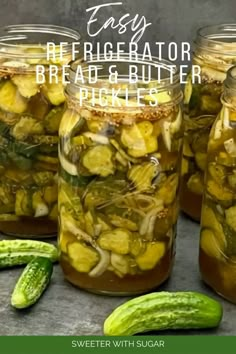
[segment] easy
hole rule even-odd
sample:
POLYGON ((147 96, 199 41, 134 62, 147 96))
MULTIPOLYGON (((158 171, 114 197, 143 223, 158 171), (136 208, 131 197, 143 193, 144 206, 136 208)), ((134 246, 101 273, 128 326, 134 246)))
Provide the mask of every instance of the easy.
POLYGON ((111 17, 105 21, 105 23, 96 31, 92 31, 93 23, 97 22, 97 18, 95 17, 100 9, 105 7, 116 6, 122 5, 122 2, 116 2, 114 3, 110 3, 98 5, 87 9, 86 12, 92 12, 91 16, 87 24, 87 31, 90 37, 94 37, 98 35, 103 29, 107 29, 109 26, 113 29, 117 29, 119 34, 122 34, 126 32, 128 25, 130 25, 131 30, 134 34, 131 40, 137 42, 141 39, 147 27, 151 25, 151 23, 148 23, 145 16, 141 16, 137 13, 133 18, 129 19, 131 15, 128 13, 124 15, 116 22, 115 18, 111 17))

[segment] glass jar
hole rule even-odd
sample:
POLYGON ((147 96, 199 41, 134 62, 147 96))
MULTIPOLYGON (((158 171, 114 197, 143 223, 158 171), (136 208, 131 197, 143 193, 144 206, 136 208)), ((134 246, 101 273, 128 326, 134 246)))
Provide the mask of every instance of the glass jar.
MULTIPOLYGON (((128 84, 128 70, 132 63, 125 55, 119 60, 108 62, 94 58, 83 67, 84 77, 90 72, 89 67, 96 66, 99 70, 98 83, 90 84, 85 80, 84 84, 75 85, 71 84, 66 88, 67 109, 62 119, 59 132, 60 147, 59 156, 60 165, 59 180, 59 210, 60 228, 59 232, 60 262, 66 278, 75 285, 91 292, 122 295, 143 293, 158 286, 168 278, 171 271, 175 250, 176 225, 178 214, 178 198, 183 130, 180 102, 182 98, 178 71, 175 67, 174 79, 172 85, 168 76, 168 61, 141 62, 137 64, 139 79, 136 83, 128 84), (109 65, 115 65, 119 76, 117 83, 111 84, 108 80, 109 65), (144 68, 145 74, 150 67, 152 80, 147 85, 141 77, 144 68), (161 82, 157 84, 155 65, 161 66, 161 82), (81 86, 88 89, 88 98, 81 102, 81 86), (158 87, 159 92, 155 96, 150 96, 148 87, 158 87), (143 89, 141 101, 142 107, 136 102, 139 88, 143 89), (102 98, 106 102, 102 105, 98 87, 107 89, 102 98), (121 90, 113 105, 112 90, 121 90), (150 102, 157 97, 159 105, 151 108, 150 102), (125 100, 127 89, 129 94, 129 100, 125 100)), ((76 62, 70 70, 73 79, 76 68, 76 62)))
POLYGON ((185 128, 185 132, 183 153, 180 203, 181 209, 194 220, 200 221, 203 188, 204 172, 206 165, 206 155, 209 133, 216 117, 221 108, 221 104, 220 99, 227 70, 236 62, 236 24, 231 24, 227 25, 210 26, 200 29, 197 34, 197 38, 195 44, 195 50, 193 58, 193 64, 201 66, 201 83, 192 83, 191 72, 188 78, 188 82, 185 87, 184 110, 185 128))
POLYGON ((71 43, 80 39, 78 32, 63 27, 44 25, 18 25, 5 27, 0 30, 0 231, 6 234, 22 237, 45 237, 55 235, 57 231, 57 180, 58 158, 58 128, 62 115, 65 98, 62 80, 57 83, 51 83, 48 76, 50 63, 58 66, 60 74, 61 64, 66 64, 71 61, 71 43), (60 42, 69 42, 64 48, 64 55, 61 61, 59 49, 53 59, 48 61, 46 52, 47 42, 53 42, 59 46, 60 42), (39 85, 36 81, 36 64, 40 64, 45 68, 46 84, 39 85))
POLYGON ((212 128, 209 138, 203 202, 201 220, 200 254, 199 258, 201 273, 204 281, 208 284, 218 293, 232 302, 236 303, 236 65, 228 71, 224 87, 224 92, 222 96, 222 102, 223 106, 212 128))

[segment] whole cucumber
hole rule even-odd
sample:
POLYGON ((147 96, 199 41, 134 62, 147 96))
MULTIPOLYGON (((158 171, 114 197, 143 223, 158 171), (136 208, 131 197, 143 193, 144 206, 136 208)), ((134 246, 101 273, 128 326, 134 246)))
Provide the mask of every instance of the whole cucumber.
POLYGON ((49 258, 53 262, 58 261, 58 252, 57 248, 53 245, 45 242, 30 240, 2 240, 0 243, 0 268, 5 268, 20 265, 26 264, 36 257, 42 257, 49 258))
POLYGON ((34 304, 40 297, 48 285, 50 281, 53 270, 53 265, 51 261, 47 258, 37 257, 30 262, 26 267, 20 277, 16 285, 12 294, 11 301, 11 305, 16 308, 21 309, 26 308, 34 304))
POLYGON ((123 304, 114 310, 104 322, 104 334, 112 336, 126 336, 144 332, 156 330, 181 329, 186 329, 209 328, 218 326, 222 318, 222 307, 220 303, 203 294, 194 292, 161 292, 157 293, 152 293, 135 298, 123 304))

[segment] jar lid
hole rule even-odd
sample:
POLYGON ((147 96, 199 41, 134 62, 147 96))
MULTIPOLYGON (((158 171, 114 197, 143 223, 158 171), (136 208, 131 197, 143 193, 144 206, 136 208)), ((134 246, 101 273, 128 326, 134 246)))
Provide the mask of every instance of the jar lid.
POLYGON ((197 32, 197 37, 195 43, 199 48, 204 49, 216 54, 225 54, 229 55, 236 56, 236 24, 222 24, 218 25, 213 25, 207 26, 200 28, 197 32))
MULTIPOLYGON (((23 59, 27 57, 29 59, 42 59, 47 57, 47 43, 51 42, 59 46, 63 42, 68 43, 63 46, 63 53, 71 53, 72 43, 76 41, 80 41, 81 37, 79 33, 76 31, 66 27, 52 25, 32 24, 27 24, 25 25, 13 25, 0 28, 0 58, 7 58, 12 60, 17 59, 23 59)), ((58 50, 55 54, 56 58, 60 56, 60 51, 58 50)))
POLYGON ((69 76, 69 80, 70 84, 68 84, 66 90, 69 95, 77 97, 81 95, 83 89, 89 100, 91 91, 94 97, 101 95, 102 90, 102 95, 107 97, 114 94, 114 89, 117 93, 117 99, 121 100, 125 97, 129 96, 129 106, 136 105, 136 99, 140 92, 146 97, 150 97, 150 92, 155 95, 154 91, 158 96, 158 104, 171 104, 174 99, 181 100, 182 96, 180 84, 180 79, 178 66, 167 60, 161 59, 156 57, 151 60, 144 60, 142 56, 138 56, 138 60, 132 61, 128 55, 124 53, 122 54, 112 53, 112 58, 108 58, 104 55, 93 55, 87 62, 76 61, 72 63, 69 76))

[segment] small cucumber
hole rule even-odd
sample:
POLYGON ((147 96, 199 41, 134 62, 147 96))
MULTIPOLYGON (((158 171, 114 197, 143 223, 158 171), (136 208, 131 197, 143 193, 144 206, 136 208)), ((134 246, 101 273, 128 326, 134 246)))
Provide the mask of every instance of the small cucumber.
POLYGON ((58 260, 58 252, 57 248, 53 245, 45 242, 30 240, 2 240, 0 243, 0 268, 4 268, 26 264, 36 257, 42 257, 49 258, 53 262, 58 260))
POLYGON ((157 330, 209 328, 218 326, 222 318, 222 307, 220 303, 203 294, 194 292, 160 292, 149 294, 135 298, 123 304, 114 310, 104 322, 104 334, 111 336, 126 336, 149 331, 157 330))
POLYGON ((40 297, 48 285, 50 281, 52 275, 53 269, 53 265, 51 261, 47 258, 41 257, 35 257, 26 267, 20 277, 16 285, 12 294, 11 301, 11 305, 16 308, 19 309, 27 308, 37 302, 40 297))

